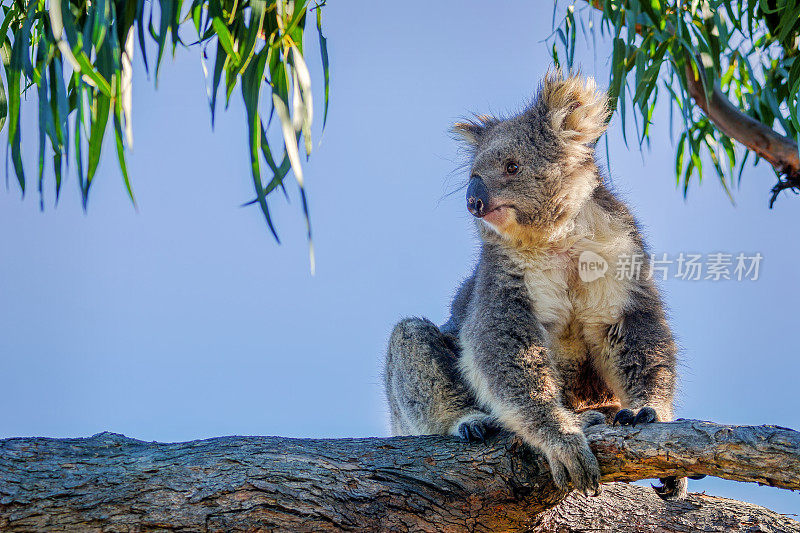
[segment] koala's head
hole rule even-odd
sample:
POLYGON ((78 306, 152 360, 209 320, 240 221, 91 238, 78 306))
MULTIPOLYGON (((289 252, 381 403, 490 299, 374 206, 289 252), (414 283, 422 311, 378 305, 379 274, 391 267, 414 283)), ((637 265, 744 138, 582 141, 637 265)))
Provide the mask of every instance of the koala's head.
POLYGON ((538 239, 557 235, 567 227, 601 181, 594 160, 594 145, 607 127, 608 108, 606 94, 598 90, 593 79, 576 76, 564 77, 558 70, 547 74, 533 103, 518 115, 503 120, 481 115, 476 120, 455 124, 454 131, 462 136, 471 149, 472 159, 466 206, 473 215, 480 218, 496 233, 514 240, 528 241, 533 234, 538 239))

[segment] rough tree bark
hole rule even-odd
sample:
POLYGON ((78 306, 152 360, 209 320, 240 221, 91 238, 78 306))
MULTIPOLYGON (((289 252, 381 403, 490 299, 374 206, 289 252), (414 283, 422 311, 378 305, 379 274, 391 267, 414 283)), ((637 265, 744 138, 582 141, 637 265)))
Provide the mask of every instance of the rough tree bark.
MULTIPOLYGON (((271 530, 304 531, 352 530, 437 531, 511 531, 535 529, 573 531, 592 529, 626 531, 748 530, 800 532, 799 522, 758 506, 696 494, 681 502, 663 502, 648 488, 612 483, 598 499, 563 493, 553 486, 545 460, 505 434, 487 444, 469 444, 443 436, 324 440, 265 437, 227 437, 183 443, 147 443, 109 432, 82 439, 19 438, 0 440, 0 531, 236 531, 271 530)), ((704 474, 800 490, 800 433, 775 426, 728 426, 689 420, 627 428, 590 427, 589 441, 601 465, 604 483, 671 475, 704 474)))

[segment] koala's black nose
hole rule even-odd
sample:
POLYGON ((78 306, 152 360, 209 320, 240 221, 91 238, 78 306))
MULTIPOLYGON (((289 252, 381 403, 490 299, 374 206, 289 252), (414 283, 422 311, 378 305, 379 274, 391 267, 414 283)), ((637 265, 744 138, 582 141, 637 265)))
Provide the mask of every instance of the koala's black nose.
POLYGON ((482 217, 488 212, 490 199, 489 192, 481 177, 477 175, 473 175, 470 180, 467 190, 466 196, 467 200, 467 207, 470 213, 478 218, 482 217))

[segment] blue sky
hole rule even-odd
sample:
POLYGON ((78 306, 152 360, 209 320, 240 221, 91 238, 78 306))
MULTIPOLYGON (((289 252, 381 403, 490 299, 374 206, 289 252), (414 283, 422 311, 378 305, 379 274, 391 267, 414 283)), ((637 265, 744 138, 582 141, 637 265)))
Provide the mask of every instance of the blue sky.
MULTIPOLYGON (((140 211, 129 205, 109 142, 90 196, 88 215, 81 212, 75 176, 66 181, 58 209, 53 209, 53 183, 46 183, 46 211, 40 213, 34 187, 22 202, 14 180, 0 196, 0 351, 6 407, 0 415, 0 436, 87 436, 107 429, 145 440, 176 441, 231 434, 331 437, 382 435, 389 433, 379 370, 389 331, 401 316, 422 315, 443 323, 453 290, 475 263, 476 242, 461 191, 463 155, 447 131, 453 122, 473 112, 512 113, 529 99, 550 61, 543 40, 550 32, 551 4, 528 2, 505 3, 487 13, 486 2, 371 4, 341 1, 324 8, 332 71, 331 107, 326 131, 305 168, 316 246, 317 274, 310 276, 302 215, 295 187, 289 185, 291 205, 278 195, 270 199, 283 244, 275 245, 257 208, 238 206, 252 198, 243 110, 238 89, 212 132, 198 49, 182 50, 162 67, 157 91, 137 60, 134 82, 134 149, 128 160, 140 211)), ((651 151, 625 148, 616 122, 610 131, 611 183, 633 208, 655 253, 759 252, 764 256, 758 281, 665 281, 661 285, 683 353, 677 416, 737 424, 772 424, 800 428, 796 385, 800 368, 795 339, 800 253, 794 231, 800 221, 800 199, 788 194, 769 211, 766 200, 775 176, 766 164, 746 170, 733 207, 712 175, 692 187, 687 201, 675 187, 666 108, 657 111, 651 151)), ((691 483, 691 490, 748 500, 788 513, 800 509, 800 496, 785 491, 707 478, 691 483)), ((602 41, 594 52, 580 45, 577 63, 605 83, 609 48, 602 41)), ((36 114, 32 98, 23 117, 24 152, 30 175, 34 175, 36 114)), ((321 77, 315 32, 310 30, 306 44, 321 109, 321 77)))

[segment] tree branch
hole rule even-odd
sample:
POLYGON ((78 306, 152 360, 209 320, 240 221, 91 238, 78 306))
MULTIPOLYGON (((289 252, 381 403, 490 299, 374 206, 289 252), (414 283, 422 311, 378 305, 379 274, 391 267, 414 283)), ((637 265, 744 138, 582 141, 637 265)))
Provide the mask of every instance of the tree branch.
POLYGON ((686 500, 677 502, 663 502, 649 488, 619 483, 605 485, 603 494, 596 498, 587 497, 575 492, 555 507, 537 516, 534 527, 538 531, 556 531, 560 533, 580 533, 608 531, 678 533, 693 531, 724 531, 795 532, 800 531, 800 523, 787 517, 752 504, 701 494, 690 494, 686 500))
MULTIPOLYGON (((269 528, 299 531, 356 530, 507 530, 528 529, 552 515, 540 513, 557 505, 567 496, 553 486, 545 459, 510 436, 500 436, 488 444, 470 445, 444 436, 325 440, 266 437, 227 437, 183 443, 147 443, 106 432, 87 439, 20 438, 0 440, 0 531, 119 530, 134 524, 139 530, 251 530, 269 528)), ((604 482, 690 474, 706 474, 800 490, 800 433, 775 426, 728 426, 688 420, 629 428, 598 426, 588 431, 589 441, 600 463, 604 482)), ((752 507, 777 526, 763 531, 800 531, 799 523, 758 507, 702 500, 704 510, 733 519, 752 507)), ((657 503, 665 518, 698 506, 697 497, 687 502, 657 503)), ((573 497, 555 509, 569 510, 573 497)), ((642 502, 656 499, 637 497, 642 502)))

